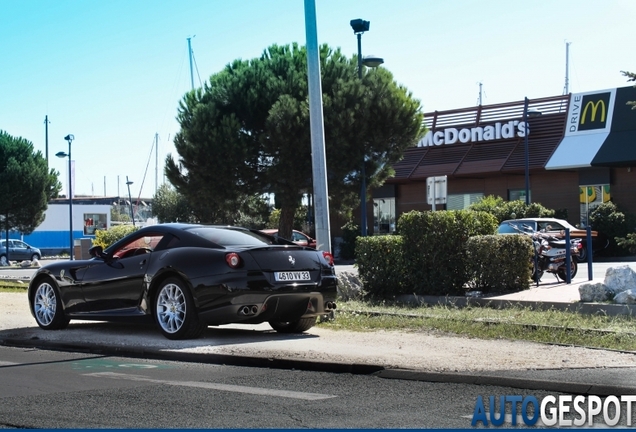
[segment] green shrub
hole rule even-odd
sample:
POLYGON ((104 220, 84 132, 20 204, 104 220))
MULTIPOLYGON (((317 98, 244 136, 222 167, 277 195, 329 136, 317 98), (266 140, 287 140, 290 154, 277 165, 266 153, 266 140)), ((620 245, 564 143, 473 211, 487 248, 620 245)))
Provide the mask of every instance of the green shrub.
POLYGON ((532 241, 529 236, 521 235, 478 235, 468 239, 466 246, 468 261, 469 288, 483 291, 488 293, 514 291, 528 289, 530 285, 531 268, 530 263, 533 257, 533 250, 532 241))
POLYGON ((447 211, 425 212, 412 211, 401 215, 398 221, 398 230, 401 234, 404 244, 404 260, 408 267, 407 280, 403 283, 418 295, 462 295, 464 285, 469 279, 465 244, 471 236, 494 234, 498 224, 496 218, 490 213, 465 210, 447 211))
POLYGON ((107 230, 97 230, 95 233, 95 238, 92 243, 93 246, 101 246, 105 249, 109 246, 113 244, 127 235, 139 229, 139 228, 132 225, 118 225, 114 226, 107 230))
POLYGON ((530 217, 554 217, 555 211, 547 208, 538 203, 531 203, 527 205, 524 200, 505 201, 502 197, 489 195, 474 203, 468 209, 476 211, 483 211, 492 214, 497 220, 498 224, 505 220, 512 219, 516 219, 530 217))
POLYGON ((361 230, 359 225, 352 221, 348 221, 342 228, 342 241, 340 245, 339 258, 348 260, 356 257, 356 240, 361 234, 361 230))
POLYGON ((592 228, 602 234, 607 236, 609 241, 608 247, 600 251, 600 254, 608 256, 623 256, 629 254, 629 247, 625 247, 623 242, 619 243, 617 239, 626 238, 629 233, 633 231, 633 224, 631 221, 633 217, 628 216, 619 209, 613 202, 609 201, 601 204, 591 211, 589 217, 589 221, 592 228))
POLYGON ((398 295, 412 292, 405 283, 408 279, 407 274, 409 270, 404 261, 403 240, 402 236, 396 235, 382 235, 376 236, 358 237, 355 245, 356 262, 359 278, 363 283, 365 292, 370 296, 376 298, 393 298, 398 295))

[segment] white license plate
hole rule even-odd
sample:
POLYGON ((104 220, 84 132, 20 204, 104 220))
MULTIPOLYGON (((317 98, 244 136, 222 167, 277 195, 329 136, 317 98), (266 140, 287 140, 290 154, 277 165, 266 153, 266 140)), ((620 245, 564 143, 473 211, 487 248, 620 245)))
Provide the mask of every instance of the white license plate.
POLYGON ((307 271, 290 271, 288 272, 275 272, 274 275, 276 281, 310 281, 310 273, 307 271))

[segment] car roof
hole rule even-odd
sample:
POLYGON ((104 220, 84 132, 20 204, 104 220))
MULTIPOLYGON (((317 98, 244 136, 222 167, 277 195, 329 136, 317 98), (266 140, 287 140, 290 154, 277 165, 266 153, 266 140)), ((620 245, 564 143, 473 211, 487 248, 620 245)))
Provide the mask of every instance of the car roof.
POLYGON ((510 222, 535 222, 539 223, 540 222, 554 222, 577 229, 578 229, 571 224, 567 221, 563 219, 554 218, 538 217, 535 218, 531 217, 529 218, 511 219, 503 221, 502 224, 510 222))

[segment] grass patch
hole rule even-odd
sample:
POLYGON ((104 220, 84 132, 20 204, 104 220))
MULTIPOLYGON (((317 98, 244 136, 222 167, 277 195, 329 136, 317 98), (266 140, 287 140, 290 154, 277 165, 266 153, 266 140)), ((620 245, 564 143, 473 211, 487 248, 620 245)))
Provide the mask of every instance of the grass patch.
POLYGON ((10 280, 0 280, 0 292, 26 292, 28 288, 28 282, 22 282, 10 280))
POLYGON ((335 320, 323 322, 321 326, 335 330, 364 331, 376 331, 437 332, 486 339, 505 339, 580 346, 630 351, 636 351, 636 318, 627 316, 591 315, 565 311, 553 310, 540 311, 529 308, 513 307, 502 309, 474 306, 462 308, 450 306, 405 306, 396 304, 350 301, 339 302, 335 320))

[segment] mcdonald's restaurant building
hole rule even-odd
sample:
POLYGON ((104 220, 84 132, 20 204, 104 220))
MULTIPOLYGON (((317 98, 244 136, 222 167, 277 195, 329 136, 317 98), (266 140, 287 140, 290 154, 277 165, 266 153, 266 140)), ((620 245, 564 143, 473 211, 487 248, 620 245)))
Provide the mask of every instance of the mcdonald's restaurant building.
POLYGON ((636 112, 627 102, 636 100, 636 87, 620 88, 444 111, 437 111, 424 114, 428 133, 416 146, 406 150, 403 159, 394 165, 395 175, 382 187, 373 192, 373 202, 368 204, 369 221, 368 232, 378 234, 393 232, 400 214, 413 210, 433 210, 433 203, 427 199, 427 179, 441 178, 446 180, 446 204, 435 204, 435 209, 457 210, 466 208, 483 197, 493 195, 509 200, 525 199, 527 190, 531 202, 537 202, 548 208, 567 211, 567 218, 571 224, 587 226, 589 212, 600 203, 612 200, 624 211, 636 214, 636 112))

